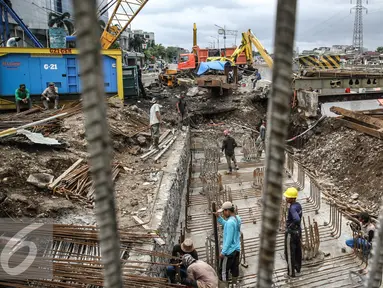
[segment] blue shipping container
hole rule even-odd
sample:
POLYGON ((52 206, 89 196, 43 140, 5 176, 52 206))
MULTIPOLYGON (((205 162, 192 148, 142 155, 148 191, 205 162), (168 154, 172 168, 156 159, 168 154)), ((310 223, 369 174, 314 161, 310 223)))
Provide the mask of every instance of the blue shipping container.
MULTIPOLYGON (((81 94, 81 86, 78 59, 76 54, 57 55, 31 54, 6 54, 0 58, 1 63, 0 70, 0 97, 6 98, 13 97, 13 98, 8 100, 14 100, 14 91, 19 87, 20 84, 25 84, 31 95, 41 95, 42 91, 47 87, 49 82, 54 82, 58 88, 59 96, 65 96, 65 94, 81 94)), ((102 54, 103 60, 104 80, 105 90, 107 94, 117 94, 117 78, 116 59, 102 54)))

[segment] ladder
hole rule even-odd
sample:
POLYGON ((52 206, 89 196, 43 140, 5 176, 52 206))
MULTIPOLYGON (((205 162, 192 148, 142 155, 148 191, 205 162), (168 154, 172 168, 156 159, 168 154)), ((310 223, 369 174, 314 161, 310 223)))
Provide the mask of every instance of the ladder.
MULTIPOLYGON (((8 12, 11 16, 16 22, 23 30, 32 41, 36 47, 40 48, 44 48, 44 47, 41 43, 25 24, 22 20, 12 8, 8 6, 6 2, 4 0, 0 0, 0 8, 4 8, 0 10, 1 13, 3 9, 4 10, 5 20, 7 20, 3 22, 5 22, 6 30, 8 25, 7 16, 8 12)), ((2 15, 0 15, 0 22, 2 22, 2 15)), ((2 34, 3 32, 4 31, 0 31, 2 34)), ((9 35, 6 36, 9 37, 9 35)))

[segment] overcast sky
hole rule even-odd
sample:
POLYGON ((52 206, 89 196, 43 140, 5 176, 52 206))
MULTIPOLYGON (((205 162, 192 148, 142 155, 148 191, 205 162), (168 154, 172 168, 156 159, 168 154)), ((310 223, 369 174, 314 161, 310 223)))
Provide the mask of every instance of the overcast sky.
MULTIPOLYGON (((141 29, 148 31, 155 32, 156 44, 161 43, 166 46, 176 46, 191 49, 192 45, 192 31, 193 23, 197 23, 198 33, 198 44, 202 47, 210 46, 209 42, 217 41, 212 36, 217 37, 217 28, 213 25, 225 26, 229 30, 238 30, 237 45, 240 41, 240 33, 250 28, 268 50, 272 52, 276 6, 277 0, 150 0, 132 23, 132 29, 141 29)), ((296 45, 300 51, 321 46, 330 46, 334 44, 352 44, 354 14, 350 14, 350 9, 353 5, 347 0, 299 0, 296 45)), ((364 46, 371 50, 383 45, 383 0, 369 0, 369 4, 365 6, 369 9, 369 13, 364 15, 364 46)), ((234 38, 227 35, 227 46, 234 45, 234 38)), ((220 44, 222 48, 223 40, 221 36, 220 44)))

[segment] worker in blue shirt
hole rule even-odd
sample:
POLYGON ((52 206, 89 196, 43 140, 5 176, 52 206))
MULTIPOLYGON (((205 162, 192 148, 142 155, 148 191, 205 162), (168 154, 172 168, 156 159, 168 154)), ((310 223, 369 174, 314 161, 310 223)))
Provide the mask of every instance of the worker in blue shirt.
POLYGON ((255 69, 253 76, 254 78, 252 79, 253 83, 253 89, 257 88, 256 87, 257 82, 260 80, 261 80, 261 75, 258 71, 258 69, 255 69))
POLYGON ((285 191, 284 195, 288 204, 288 214, 286 222, 285 241, 285 256, 288 266, 288 270, 287 277, 295 277, 296 273, 300 273, 301 269, 302 259, 302 249, 301 245, 302 233, 301 227, 302 213, 302 208, 301 204, 296 201, 298 195, 298 191, 295 187, 290 187, 285 191))
POLYGON ((240 228, 241 230, 241 221, 240 217, 235 214, 235 209, 234 205, 230 202, 225 202, 219 210, 214 214, 218 217, 217 221, 223 226, 223 243, 222 250, 220 254, 220 258, 219 279, 226 282, 230 271, 232 278, 232 283, 236 284, 238 280, 240 259, 241 243, 240 239, 241 235, 240 228), (223 213, 224 218, 220 216, 219 217, 220 213, 223 213))

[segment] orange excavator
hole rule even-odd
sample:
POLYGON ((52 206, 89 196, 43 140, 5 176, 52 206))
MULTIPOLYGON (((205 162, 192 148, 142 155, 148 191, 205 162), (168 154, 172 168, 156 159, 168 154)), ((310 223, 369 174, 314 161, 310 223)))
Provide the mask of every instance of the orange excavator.
POLYGON ((209 49, 201 49, 197 44, 197 28, 194 22, 193 33, 193 53, 185 54, 180 54, 180 59, 178 65, 178 70, 191 70, 196 69, 201 62, 218 61, 228 61, 234 65, 253 65, 252 45, 254 45, 257 49, 269 67, 271 68, 273 64, 273 60, 267 52, 261 43, 255 36, 250 29, 246 32, 242 33, 242 41, 240 46, 236 48, 226 48, 226 56, 214 57, 209 57, 209 49))

